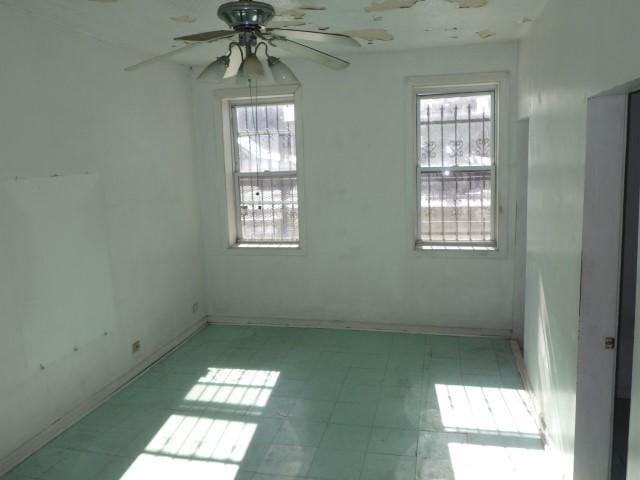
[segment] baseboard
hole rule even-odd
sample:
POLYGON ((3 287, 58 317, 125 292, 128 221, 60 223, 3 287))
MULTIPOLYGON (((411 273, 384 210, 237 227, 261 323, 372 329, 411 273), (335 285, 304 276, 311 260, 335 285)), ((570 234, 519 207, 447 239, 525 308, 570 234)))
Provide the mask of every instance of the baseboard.
POLYGON ((172 340, 156 351, 148 356, 131 369, 67 412, 38 434, 24 443, 4 458, 0 459, 0 477, 14 468, 20 463, 108 400, 128 385, 145 371, 181 345, 201 329, 207 325, 208 318, 206 316, 182 332, 172 340))
POLYGON ((209 324, 220 325, 240 325, 309 328, 334 329, 392 332, 401 333, 444 335, 461 336, 477 336, 511 338, 511 329, 483 329, 433 326, 418 324, 400 324, 365 321, 353 321, 302 319, 298 319, 279 317, 255 317, 245 316, 211 315, 209 319, 209 324))

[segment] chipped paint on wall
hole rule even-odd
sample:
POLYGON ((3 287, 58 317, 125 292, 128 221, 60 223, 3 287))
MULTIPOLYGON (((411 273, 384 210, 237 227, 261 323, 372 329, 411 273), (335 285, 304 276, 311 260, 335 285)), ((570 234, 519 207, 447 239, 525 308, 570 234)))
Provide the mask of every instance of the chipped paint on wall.
POLYGON ((379 2, 373 2, 367 7, 364 9, 368 12, 384 11, 403 8, 409 8, 413 6, 417 3, 417 0, 383 0, 379 2))
POLYGON ((363 29, 359 30, 353 30, 342 32, 343 34, 347 35, 367 41, 372 42, 377 40, 380 41, 390 41, 394 39, 394 36, 388 31, 384 29, 363 29))
POLYGON ((492 30, 486 29, 475 32, 477 36, 482 39, 487 39, 496 36, 496 32, 492 30))
POLYGON ((198 20, 195 16, 187 15, 184 15, 180 16, 170 17, 171 20, 178 23, 194 23, 198 20))
POLYGON ((446 0, 452 3, 456 3, 459 8, 480 8, 486 6, 490 0, 446 0))

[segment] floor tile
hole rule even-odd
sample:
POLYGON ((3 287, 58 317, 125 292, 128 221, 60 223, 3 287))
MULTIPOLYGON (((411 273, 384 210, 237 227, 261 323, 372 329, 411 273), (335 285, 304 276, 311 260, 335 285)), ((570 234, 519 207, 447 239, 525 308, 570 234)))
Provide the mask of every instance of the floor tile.
POLYGON ((364 462, 365 453, 357 451, 341 451, 325 449, 322 448, 317 450, 311 465, 311 467, 307 474, 307 478, 333 480, 349 480, 358 479, 364 462))
POLYGON ((418 430, 407 430, 392 428, 385 428, 373 427, 368 448, 368 452, 373 453, 387 454, 416 457, 418 441, 418 430))
POLYGON ((432 460, 448 460, 450 455, 449 448, 449 443, 466 443, 468 439, 467 435, 463 433, 433 432, 429 431, 421 431, 418 440, 418 456, 432 460))
POLYGON ((66 450, 47 446, 34 454, 16 468, 13 473, 36 477, 42 476, 45 472, 64 459, 70 453, 66 450))
POLYGON ((357 402, 361 403, 372 402, 377 402, 381 394, 380 386, 374 385, 353 385, 345 384, 338 398, 338 401, 347 402, 357 402))
POLYGON ((274 443, 278 444, 291 445, 309 446, 313 447, 318 446, 327 427, 327 423, 318 421, 295 419, 287 419, 283 424, 281 428, 275 437, 274 443))
POLYGON ((371 428, 354 425, 346 425, 330 424, 325 432, 320 445, 324 449, 328 449, 344 451, 349 451, 353 450, 360 451, 365 451, 368 444, 371 432, 371 428))
POLYGON ((368 426, 372 425, 375 415, 377 407, 377 403, 371 402, 362 403, 352 402, 338 402, 336 404, 331 417, 331 423, 340 424, 368 426))
POLYGON ((416 478, 419 480, 454 480, 455 478, 453 467, 451 464, 450 460, 436 460, 421 458, 419 458, 417 462, 417 467, 416 478))
POLYGON ((414 479, 416 475, 416 458, 409 457, 369 453, 366 455, 361 478, 363 480, 401 480, 414 479))
POLYGON ((418 402, 414 401, 407 401, 401 398, 388 398, 380 401, 374 421, 374 425, 384 427, 411 429, 418 430, 420 423, 420 406, 418 402))
POLYGON ((289 415, 291 418, 303 418, 313 420, 327 421, 330 419, 335 403, 335 402, 323 400, 298 399, 289 415))
POLYGON ((304 476, 310 467, 316 448, 299 446, 283 445, 277 445, 273 444, 268 450, 258 468, 258 473, 275 475, 298 476, 304 476))

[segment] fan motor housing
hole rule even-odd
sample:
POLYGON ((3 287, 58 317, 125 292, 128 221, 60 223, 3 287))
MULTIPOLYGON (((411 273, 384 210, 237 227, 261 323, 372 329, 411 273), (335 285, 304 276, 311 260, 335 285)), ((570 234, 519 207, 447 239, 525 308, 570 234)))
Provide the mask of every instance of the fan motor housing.
POLYGON ((275 15, 275 9, 269 4, 256 1, 236 1, 222 4, 218 10, 218 17, 235 30, 259 30, 271 20, 275 15))

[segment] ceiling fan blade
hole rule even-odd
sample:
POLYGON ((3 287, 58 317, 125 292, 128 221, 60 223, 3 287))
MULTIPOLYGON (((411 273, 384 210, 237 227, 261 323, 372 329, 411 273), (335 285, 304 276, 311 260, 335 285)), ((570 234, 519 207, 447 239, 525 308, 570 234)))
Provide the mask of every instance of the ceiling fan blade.
POLYGON ((267 33, 272 33, 278 36, 293 40, 327 43, 344 46, 355 46, 360 47, 360 43, 350 36, 343 34, 320 32, 316 32, 285 28, 267 28, 267 33))
POLYGON ((288 51, 297 54, 314 62, 333 69, 338 70, 348 67, 350 63, 346 61, 310 47, 282 37, 275 37, 269 40, 269 43, 274 46, 288 51))
POLYGON ((236 34, 238 32, 225 30, 221 30, 219 31, 214 31, 204 32, 173 38, 177 41, 200 42, 209 42, 221 39, 230 37, 236 34))
POLYGON ((202 43, 191 43, 162 54, 150 58, 131 66, 125 68, 125 71, 133 71, 138 69, 149 64, 157 62, 165 59, 182 52, 198 46, 202 45, 202 43))

